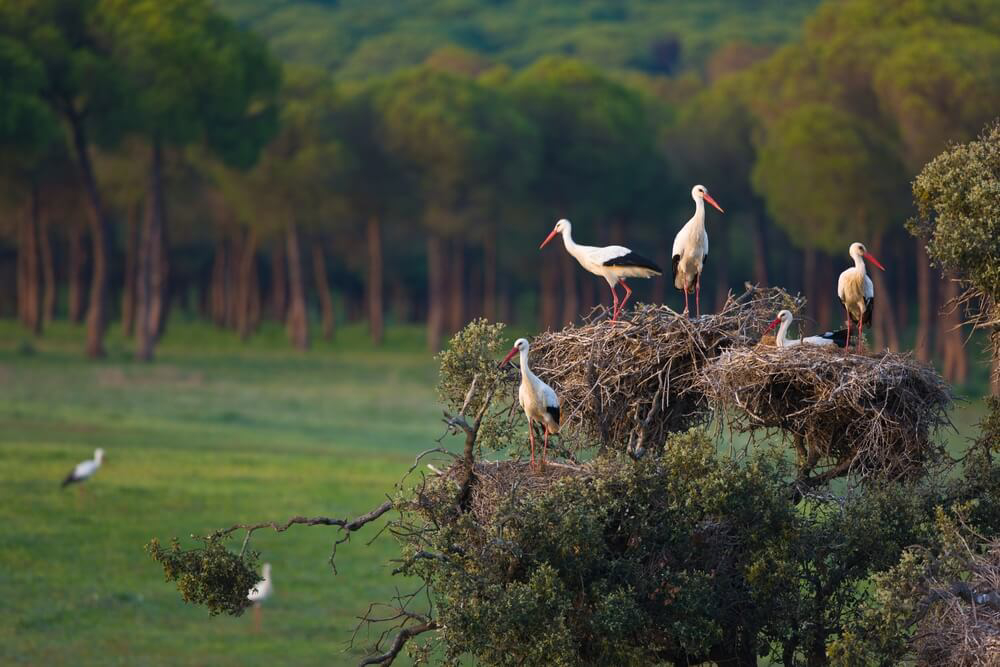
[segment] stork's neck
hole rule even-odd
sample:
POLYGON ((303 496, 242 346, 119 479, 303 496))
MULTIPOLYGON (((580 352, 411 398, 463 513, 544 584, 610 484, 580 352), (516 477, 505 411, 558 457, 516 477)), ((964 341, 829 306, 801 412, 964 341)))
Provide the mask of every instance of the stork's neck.
POLYGON ((782 320, 779 328, 776 339, 778 347, 784 347, 787 343, 787 332, 790 326, 792 319, 782 320))
POLYGON ((867 274, 865 261, 862 255, 858 254, 858 255, 853 256, 855 263, 855 268, 859 270, 863 276, 867 274))
POLYGON ((691 220, 691 222, 697 227, 704 228, 705 220, 705 210, 704 199, 699 197, 693 197, 696 205, 695 213, 691 220))
POLYGON ((527 349, 522 349, 519 351, 520 355, 520 368, 523 379, 525 377, 529 378, 533 375, 529 369, 528 360, 529 353, 527 349))

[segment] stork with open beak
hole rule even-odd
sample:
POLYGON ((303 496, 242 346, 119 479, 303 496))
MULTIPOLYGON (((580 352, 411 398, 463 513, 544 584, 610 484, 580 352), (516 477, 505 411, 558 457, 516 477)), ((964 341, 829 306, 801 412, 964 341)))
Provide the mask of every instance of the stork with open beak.
POLYGON ((776 346, 782 348, 796 346, 801 344, 825 346, 835 345, 842 348, 846 347, 849 329, 844 329, 819 335, 796 339, 787 339, 787 330, 795 318, 789 310, 781 310, 776 318, 770 324, 768 331, 772 330, 780 324, 776 339, 776 346))
POLYGON ((856 242, 849 247, 849 254, 854 261, 855 266, 844 271, 840 274, 838 282, 838 295, 845 308, 847 316, 848 337, 847 344, 849 345, 850 328, 856 323, 858 337, 857 348, 860 352, 863 343, 862 332, 863 325, 871 325, 873 313, 874 299, 874 289, 872 281, 868 276, 865 262, 866 258, 881 270, 885 270, 875 257, 870 254, 862 243, 856 242))
POLYGON ((544 466, 549 435, 560 433, 560 401, 554 390, 542 381, 530 370, 528 362, 530 344, 525 338, 518 338, 513 347, 500 364, 501 368, 516 354, 520 353, 520 365, 521 381, 518 394, 520 403, 528 420, 531 446, 531 465, 535 465, 535 445, 533 427, 533 422, 538 421, 544 428, 544 443, 541 461, 544 466))
POLYGON ((725 212, 708 193, 703 185, 695 185, 692 189, 691 193, 696 205, 694 216, 683 226, 674 239, 672 253, 672 272, 675 288, 684 292, 685 300, 684 315, 689 313, 688 295, 693 288, 696 296, 696 312, 700 317, 700 278, 709 250, 708 236, 705 227, 705 209, 704 202, 707 201, 721 213, 725 212))
POLYGON ((593 247, 576 244, 572 237, 572 226, 568 219, 560 219, 546 239, 540 244, 540 250, 558 234, 562 234, 563 241, 567 252, 575 258, 583 268, 594 274, 605 278, 609 285, 613 296, 613 313, 612 322, 616 321, 632 293, 624 279, 632 277, 649 278, 662 275, 662 271, 657 264, 624 246, 593 247), (625 291, 625 295, 620 304, 615 288, 617 284, 621 284, 625 291))

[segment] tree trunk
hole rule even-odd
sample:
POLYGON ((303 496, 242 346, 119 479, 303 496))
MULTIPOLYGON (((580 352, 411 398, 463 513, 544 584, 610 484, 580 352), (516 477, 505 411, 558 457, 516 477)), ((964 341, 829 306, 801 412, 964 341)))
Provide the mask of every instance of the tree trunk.
POLYGON ((712 242, 711 247, 712 258, 711 262, 714 267, 715 289, 714 312, 720 312, 727 299, 729 288, 729 274, 728 270, 729 258, 729 226, 728 219, 723 216, 715 224, 719 231, 716 235, 718 240, 712 242))
POLYGON ((750 227, 752 236, 752 241, 754 252, 754 266, 753 270, 755 283, 762 287, 768 286, 768 270, 767 251, 768 247, 766 235, 766 219, 763 211, 761 210, 754 214, 752 223, 750 227))
POLYGON ((85 230, 81 224, 72 224, 69 231, 68 266, 68 317, 71 322, 78 323, 82 321, 84 313, 83 285, 86 260, 85 230))
POLYGON ((540 283, 540 327, 542 331, 557 328, 558 318, 556 290, 557 276, 557 261, 550 257, 549 261, 542 261, 538 272, 540 283))
POLYGON ((302 263, 297 230, 295 223, 288 223, 286 231, 286 245, 288 272, 289 300, 288 316, 286 325, 289 338, 295 348, 302 350, 309 349, 309 336, 302 263))
POLYGON ((226 286, 225 317, 226 327, 238 331, 241 317, 240 310, 243 305, 242 298, 243 264, 244 256, 248 239, 241 234, 239 228, 233 230, 230 239, 230 249, 228 255, 229 260, 226 267, 225 282, 226 286))
POLYGON ((41 319, 39 309, 39 280, 40 276, 38 242, 38 202, 34 187, 29 202, 21 216, 20 233, 20 240, 18 252, 18 308, 21 321, 36 336, 41 333, 41 319))
POLYGON ((940 328, 937 338, 941 341, 942 353, 942 374, 951 384, 963 384, 968 379, 968 365, 964 347, 964 341, 960 327, 962 320, 960 309, 954 305, 954 301, 960 294, 959 284, 950 278, 946 278, 942 297, 945 304, 945 312, 939 319, 940 328))
POLYGON ((259 326, 261 318, 261 290, 258 266, 255 255, 250 263, 249 293, 248 316, 248 330, 252 332, 257 330, 259 326))
POLYGON ((224 238, 220 237, 217 241, 213 262, 211 279, 209 312, 211 319, 215 325, 221 327, 225 325, 225 292, 227 244, 224 238))
POLYGON ((497 249, 496 226, 492 221, 485 225, 483 244, 483 297, 482 306, 483 316, 489 321, 493 322, 497 321, 497 249))
MULTIPOLYGON (((873 315, 873 325, 875 337, 875 349, 879 351, 887 348, 894 352, 900 350, 900 343, 893 305, 893 299, 884 272, 873 266, 868 266, 868 274, 872 279, 875 292, 875 311, 873 315)), ((876 242, 874 249, 876 256, 880 256, 883 245, 881 237, 876 242)))
POLYGON ((162 192, 162 178, 161 180, 161 223, 156 243, 158 250, 158 270, 153 277, 153 286, 150 315, 151 328, 154 333, 154 340, 158 341, 165 331, 169 311, 170 301, 169 278, 169 255, 168 226, 166 204, 166 199, 162 192))
POLYGON ((922 362, 928 362, 931 356, 931 352, 934 348, 933 339, 933 322, 937 313, 934 302, 933 285, 933 274, 923 241, 919 238, 915 240, 916 246, 915 258, 917 278, 918 310, 918 323, 914 348, 917 359, 922 362))
POLYGON ((255 328, 254 318, 254 295, 260 291, 256 281, 256 273, 255 269, 257 245, 257 232, 252 226, 246 233, 246 237, 242 245, 242 251, 240 262, 238 290, 237 329, 241 340, 247 340, 255 328))
POLYGON ((443 288, 445 268, 444 263, 443 240, 435 234, 431 233, 427 239, 428 284, 427 289, 428 309, 427 324, 428 332, 427 337, 428 347, 431 352, 437 352, 441 347, 444 324, 444 307, 443 288))
POLYGON ((143 227, 140 237, 139 246, 136 285, 135 329, 135 358, 139 361, 148 361, 152 359, 157 333, 155 317, 155 309, 159 307, 160 298, 156 296, 162 290, 161 277, 161 267, 162 249, 160 244, 163 226, 162 155, 162 145, 158 139, 153 140, 149 170, 148 195, 143 227))
POLYGON ((368 255, 367 288, 368 316, 370 335, 374 344, 381 345, 384 335, 383 290, 383 265, 381 231, 381 226, 379 218, 373 215, 368 220, 366 226, 366 235, 368 255))
POLYGON ((271 284, 270 307, 272 317, 279 322, 284 322, 286 318, 288 297, 287 279, 286 256, 285 248, 283 243, 278 243, 272 251, 271 256, 271 284))
POLYGON ((465 258, 465 249, 463 241, 459 239, 454 239, 450 242, 451 247, 449 267, 450 273, 446 286, 448 294, 448 332, 453 333, 462 328, 465 319, 464 298, 464 288, 465 278, 464 274, 465 258))
POLYGON ((134 204, 131 208, 129 213, 125 255, 124 279, 122 301, 122 335, 127 338, 131 336, 134 330, 135 310, 137 291, 137 256, 139 252, 140 234, 140 222, 139 218, 140 210, 139 204, 134 204))
POLYGON ((89 222, 91 227, 92 253, 92 269, 87 316, 87 332, 86 353, 89 358, 99 358, 105 356, 104 337, 107 320, 107 296, 109 280, 108 262, 109 258, 109 240, 111 225, 104 208, 90 156, 82 118, 72 115, 68 120, 73 136, 74 147, 84 186, 90 206, 89 222))
POLYGON ((322 322, 322 335, 325 340, 332 340, 334 333, 334 307, 333 300, 329 285, 324 253, 321 243, 317 242, 313 245, 312 254, 315 284, 321 308, 322 322))
POLYGON ((559 253, 563 293, 561 318, 558 324, 565 325, 575 322, 579 316, 580 312, 576 278, 579 270, 579 266, 573 257, 566 252, 559 253))
MULTIPOLYGON (((54 318, 56 295, 56 280, 51 241, 49 230, 47 211, 42 207, 39 199, 36 204, 36 209, 38 213, 37 225, 39 244, 39 253, 43 282, 41 316, 44 326, 50 325, 54 318)), ((36 200, 38 200, 38 193, 36 192, 36 200)))

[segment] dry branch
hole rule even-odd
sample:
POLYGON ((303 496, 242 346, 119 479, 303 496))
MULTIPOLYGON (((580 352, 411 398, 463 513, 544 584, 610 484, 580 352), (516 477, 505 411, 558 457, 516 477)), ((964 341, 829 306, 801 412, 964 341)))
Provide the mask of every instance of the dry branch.
POLYGON ((932 438, 937 429, 948 423, 947 410, 954 399, 948 386, 932 368, 915 361, 911 356, 889 353, 871 356, 812 346, 779 349, 761 346, 728 350, 708 365, 696 385, 731 428, 742 432, 778 428, 795 441, 803 480, 816 484, 848 472, 892 478, 914 474, 925 466, 942 451, 932 438), (826 471, 811 476, 822 466, 826 471))
POLYGON ((710 418, 709 406, 695 384, 702 368, 725 349, 756 344, 775 313, 785 307, 796 312, 802 301, 777 288, 764 289, 749 287, 740 297, 730 296, 720 313, 691 319, 663 306, 639 304, 616 324, 602 318, 603 309, 595 309, 588 323, 542 334, 532 342, 532 366, 535 372, 558 392, 563 406, 564 443, 574 452, 598 442, 601 448, 637 449, 663 446, 668 433, 707 423, 710 418))

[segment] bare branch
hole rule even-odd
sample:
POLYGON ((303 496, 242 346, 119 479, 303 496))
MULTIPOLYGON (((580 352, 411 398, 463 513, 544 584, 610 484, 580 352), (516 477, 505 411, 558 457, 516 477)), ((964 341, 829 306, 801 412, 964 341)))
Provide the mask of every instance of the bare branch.
POLYGON ((368 665, 391 665, 403 648, 408 640, 417 635, 430 631, 438 629, 440 627, 436 621, 429 621, 419 625, 408 627, 403 627, 395 637, 389 650, 382 654, 366 658, 359 663, 359 667, 364 667, 368 665))

